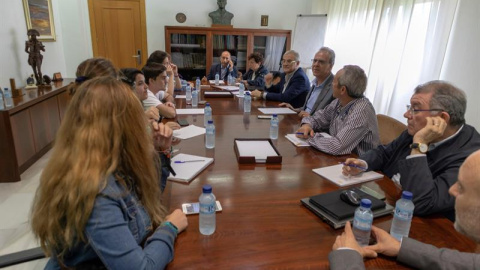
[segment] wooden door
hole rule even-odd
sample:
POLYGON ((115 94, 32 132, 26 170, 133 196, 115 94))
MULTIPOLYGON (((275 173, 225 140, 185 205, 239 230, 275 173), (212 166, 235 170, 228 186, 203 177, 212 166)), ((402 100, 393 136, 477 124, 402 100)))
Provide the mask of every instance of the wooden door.
POLYGON ((145 13, 145 0, 89 0, 89 9, 93 51, 94 57, 104 57, 109 59, 114 63, 117 68, 135 67, 140 69, 147 60, 146 18, 145 13))

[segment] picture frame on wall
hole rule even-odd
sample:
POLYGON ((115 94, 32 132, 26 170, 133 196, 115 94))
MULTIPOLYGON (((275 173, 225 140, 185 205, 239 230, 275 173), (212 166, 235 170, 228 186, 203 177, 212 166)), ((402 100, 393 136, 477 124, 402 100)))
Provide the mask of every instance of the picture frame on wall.
POLYGON ((37 40, 44 41, 55 41, 56 38, 51 0, 22 0, 23 2, 27 29, 36 29, 40 34, 37 40))

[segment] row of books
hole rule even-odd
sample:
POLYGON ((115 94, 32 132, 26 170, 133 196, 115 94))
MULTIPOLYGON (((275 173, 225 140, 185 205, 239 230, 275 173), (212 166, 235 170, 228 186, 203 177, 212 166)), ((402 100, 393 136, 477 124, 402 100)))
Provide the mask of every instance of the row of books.
POLYGON ((203 53, 188 53, 184 54, 179 52, 174 52, 171 54, 172 58, 172 62, 176 64, 179 68, 205 68, 206 66, 206 55, 203 53))
POLYGON ((219 36, 221 35, 215 35, 213 38, 213 47, 214 49, 235 50, 246 50, 247 48, 247 37, 245 36, 239 36, 225 35, 219 36))
POLYGON ((176 46, 173 44, 195 44, 199 45, 199 47, 204 48, 205 48, 206 44, 206 36, 204 35, 181 34, 180 34, 172 34, 171 37, 171 42, 172 46, 176 46))

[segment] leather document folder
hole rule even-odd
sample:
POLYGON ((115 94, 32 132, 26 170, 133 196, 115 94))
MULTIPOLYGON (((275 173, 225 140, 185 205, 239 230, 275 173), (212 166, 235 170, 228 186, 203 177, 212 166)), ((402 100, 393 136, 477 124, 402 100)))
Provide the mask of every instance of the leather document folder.
MULTIPOLYGON (((340 199, 340 195, 343 190, 335 191, 310 197, 309 202, 338 220, 340 220, 353 217, 355 210, 359 207, 348 204, 340 199)), ((361 199, 369 199, 372 203, 371 209, 374 213, 375 210, 385 208, 386 205, 384 201, 378 199, 368 194, 357 188, 350 188, 353 190, 359 195, 361 199)))

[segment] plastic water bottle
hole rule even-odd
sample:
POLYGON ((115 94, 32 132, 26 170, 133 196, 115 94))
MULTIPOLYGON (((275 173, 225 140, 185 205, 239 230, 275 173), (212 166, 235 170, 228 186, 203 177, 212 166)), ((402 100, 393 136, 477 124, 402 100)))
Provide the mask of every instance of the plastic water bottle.
POLYGON ((213 120, 208 120, 208 123, 206 127, 206 136, 205 147, 208 149, 213 149, 215 146, 215 127, 213 123, 213 120))
POLYGON ((360 246, 368 246, 370 237, 373 218, 373 214, 371 210, 371 201, 368 199, 362 199, 361 202, 360 207, 357 208, 355 212, 353 224, 353 231, 355 238, 360 246))
POLYGON ((240 83, 239 86, 239 97, 243 97, 244 95, 245 87, 243 83, 240 83))
POLYGON ((8 88, 4 88, 4 94, 5 106, 6 108, 14 106, 13 105, 13 101, 11 93, 8 88))
POLYGON ((195 85, 195 89, 198 91, 200 91, 201 87, 201 81, 199 77, 197 77, 195 85))
POLYGON ((251 97, 250 93, 247 92, 245 95, 244 100, 244 112, 250 112, 251 110, 251 97))
POLYGON ((2 91, 0 91, 0 110, 3 110, 5 108, 4 103, 3 94, 2 96, 2 91))
POLYGON ((227 80, 228 85, 232 85, 232 77, 229 73, 228 75, 227 80))
POLYGON ((216 210, 216 198, 212 192, 212 188, 209 184, 202 186, 202 193, 199 198, 199 202, 200 206, 199 211, 199 230, 202 235, 210 235, 214 233, 216 228, 216 216, 215 218, 216 210))
POLYGON ((273 114, 273 115, 270 121, 270 139, 278 139, 279 124, 279 120, 278 119, 277 114, 273 114))
POLYGON ((217 85, 217 87, 220 83, 219 84, 219 79, 220 77, 218 73, 216 73, 215 78, 215 85, 217 85))
POLYGON ((191 87, 192 86, 188 85, 186 87, 186 104, 188 105, 192 104, 192 92, 191 87))
POLYGON ((206 127, 208 125, 208 121, 211 120, 212 120, 212 108, 211 108, 209 103, 207 102, 204 109, 204 126, 206 127))
POLYGON ((411 192, 407 191, 403 191, 401 199, 397 200, 394 214, 394 218, 392 222, 390 233, 393 237, 400 241, 401 241, 402 237, 408 237, 411 224, 412 216, 413 218, 414 205, 412 201, 413 196, 411 192))
POLYGON ((199 90, 196 90, 192 91, 192 107, 198 107, 198 102, 199 90))

